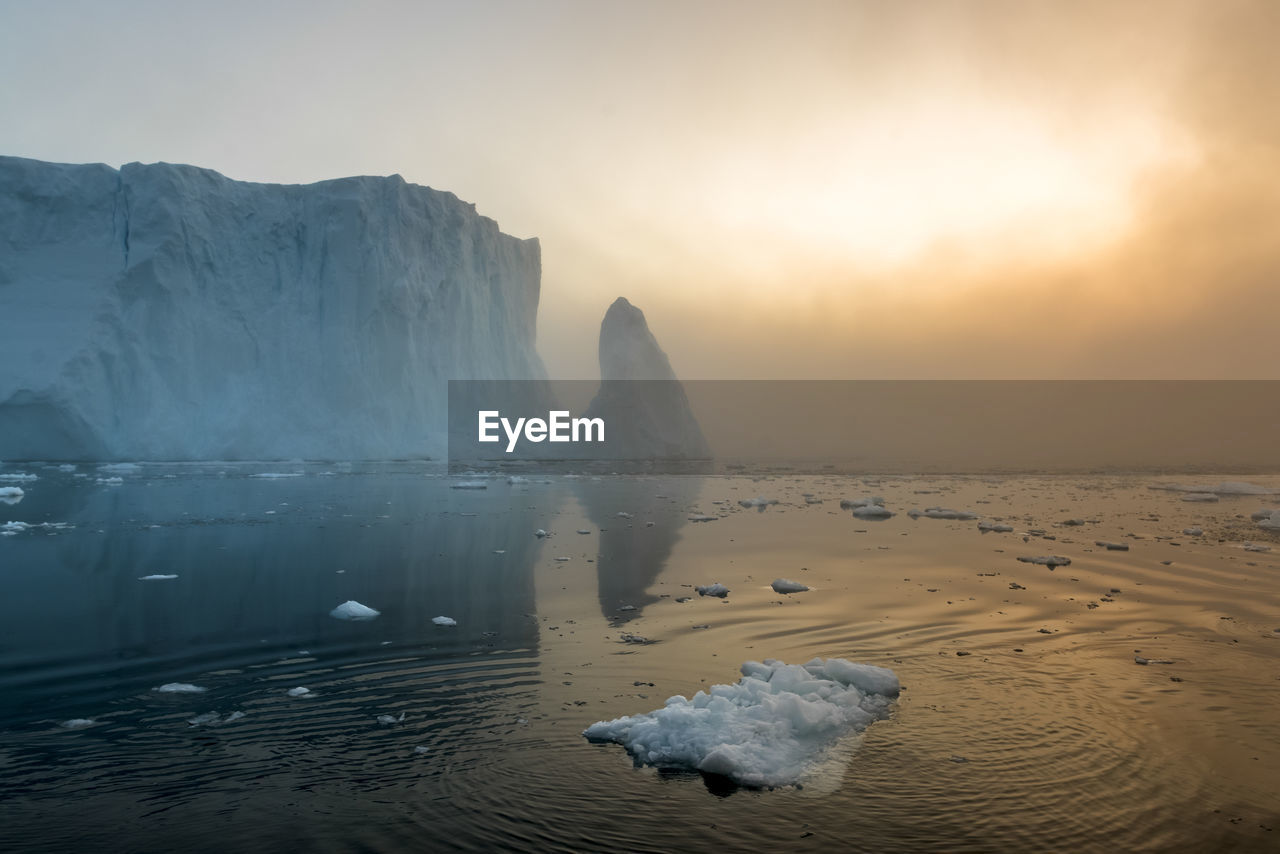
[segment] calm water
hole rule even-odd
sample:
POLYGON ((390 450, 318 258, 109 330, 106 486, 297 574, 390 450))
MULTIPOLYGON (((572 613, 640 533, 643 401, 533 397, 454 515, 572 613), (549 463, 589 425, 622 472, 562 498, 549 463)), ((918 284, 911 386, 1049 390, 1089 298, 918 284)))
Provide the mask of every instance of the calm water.
POLYGON ((1280 840, 1280 537, 1255 527, 1248 514, 1280 498, 1238 497, 1200 505, 1148 487, 1151 477, 861 479, 833 477, 556 479, 462 491, 422 466, 150 465, 124 472, 9 464, 0 473, 33 472, 22 502, 0 506, 2 520, 69 524, 0 537, 0 578, 8 595, 0 641, 0 851, 585 850, 1276 850, 1280 840), (620 746, 587 744, 579 732, 594 721, 657 709, 668 696, 736 680, 741 661, 768 658, 797 662, 833 655, 893 668, 906 686, 891 719, 871 726, 842 768, 799 789, 739 790, 697 776, 635 767, 620 746), (906 509, 935 505, 969 510, 1014 526, 1014 533, 979 533, 976 522, 908 518, 906 509), (838 499, 876 494, 900 514, 885 522, 861 522, 839 508, 838 499), (328 611, 351 598, 383 612, 371 622, 339 622, 328 611), (1073 564, 1053 570, 1016 561, 1018 555, 1066 554, 1073 564), (719 581, 732 590, 726 601, 696 597, 691 586, 719 581), (786 598, 768 588, 780 576, 815 588, 786 598), (168 682, 196 683, 204 694, 162 694, 151 689, 168 682), (781 501, 761 513, 736 504, 757 494, 781 501), (1095 540, 1129 543, 1130 551, 1105 551, 1095 540), (76 717, 96 722, 79 730, 60 725, 76 717), (723 518, 690 524, 693 511, 723 518), (213 711, 222 723, 190 724, 213 711))

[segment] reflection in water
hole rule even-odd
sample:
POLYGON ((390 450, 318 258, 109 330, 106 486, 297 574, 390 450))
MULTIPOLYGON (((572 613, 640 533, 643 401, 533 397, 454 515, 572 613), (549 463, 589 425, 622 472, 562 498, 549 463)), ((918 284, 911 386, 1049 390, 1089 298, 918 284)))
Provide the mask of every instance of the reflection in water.
POLYGON ((703 477, 675 477, 648 480, 625 480, 618 478, 575 481, 574 491, 592 524, 599 528, 599 548, 596 566, 600 607, 606 619, 622 622, 642 616, 645 607, 658 601, 659 597, 647 592, 662 572, 680 536, 692 506, 701 492, 703 477), (635 610, 619 611, 628 605, 635 610))

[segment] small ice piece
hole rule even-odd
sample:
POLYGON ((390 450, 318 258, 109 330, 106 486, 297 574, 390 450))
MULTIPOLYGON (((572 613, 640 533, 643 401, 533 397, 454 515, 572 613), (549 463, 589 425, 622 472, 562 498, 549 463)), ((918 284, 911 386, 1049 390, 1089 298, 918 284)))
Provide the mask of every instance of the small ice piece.
POLYGON ((591 531, 587 529, 579 529, 578 528, 577 533, 581 535, 588 535, 592 532, 591 531))
POLYGON ((161 693, 204 693, 208 689, 189 683, 183 683, 173 682, 171 683, 166 683, 153 689, 153 691, 161 693))
POLYGON ((446 627, 456 626, 457 624, 456 620, 447 616, 440 615, 433 618, 432 621, 435 625, 446 627))
POLYGON ((224 723, 230 723, 244 718, 247 715, 241 711, 234 711, 225 718, 224 723))
POLYGON ((15 504, 21 501, 25 494, 21 488, 15 487, 0 487, 0 502, 11 505, 15 504))
POLYGON ((1102 547, 1110 551, 1128 551, 1130 548, 1128 544, 1100 540, 1094 542, 1096 546, 1102 547))
POLYGON ((330 612, 330 616, 339 619, 357 621, 370 620, 379 617, 381 612, 353 600, 349 600, 336 607, 330 612))
POLYGON ((1184 494, 1181 500, 1185 502, 1213 503, 1219 501, 1219 497, 1216 493, 1204 492, 1194 492, 1184 494))
POLYGON ((116 476, 111 477, 102 477, 96 478, 96 483, 106 485, 120 485, 124 483, 123 478, 116 476))
POLYGON ((978 523, 978 531, 985 533, 989 532, 1006 533, 1012 532, 1014 529, 1011 525, 992 523, 983 521, 978 523))
POLYGON ((1187 527, 1182 530, 1183 535, 1198 537, 1203 535, 1203 529, 1199 527, 1187 527))
POLYGON ((696 523, 717 521, 720 517, 704 514, 695 514, 688 517, 688 521, 696 523))
POLYGON ((177 579, 179 575, 173 574, 153 574, 141 577, 137 580, 148 581, 160 581, 177 579))
POLYGON ((913 519, 921 517, 936 519, 953 520, 972 520, 980 518, 980 515, 969 511, 963 511, 940 507, 930 507, 923 510, 915 509, 908 511, 908 515, 913 519))
POLYGON ((98 466, 98 470, 107 472, 124 473, 133 473, 141 470, 141 466, 135 463, 126 462, 120 463, 112 463, 102 464, 98 466))
POLYGON ((539 529, 533 534, 539 539, 548 537, 549 535, 547 531, 543 529, 539 529))
POLYGON ((558 562, 568 562, 570 559, 570 557, 562 556, 558 556, 553 559, 558 562))
POLYGON ((60 722, 60 726, 67 729, 83 729, 94 725, 97 723, 95 719, 76 718, 60 722))
POLYGON ((405 712, 402 711, 398 717, 388 714, 384 714, 378 715, 376 719, 379 724, 384 725, 392 725, 403 722, 405 719, 405 712))
POLYGON ((854 517, 866 520, 881 520, 890 518, 896 514, 885 508, 883 497, 877 496, 855 499, 842 499, 840 505, 842 509, 850 509, 854 517))
POLYGON ((59 471, 68 473, 76 471, 77 467, 75 464, 62 464, 57 467, 59 471))
POLYGON ((312 691, 308 687, 299 686, 288 690, 286 693, 288 697, 304 697, 312 694, 312 691))
POLYGON ((810 588, 806 585, 791 580, 779 578, 773 581, 771 586, 774 591, 781 594, 788 594, 808 591, 810 588))
POLYGON ((418 755, 424 755, 430 752, 429 748, 419 745, 420 746, 415 746, 413 752, 418 755))
POLYGON ((624 604, 617 609, 618 611, 623 612, 633 611, 637 610, 636 606, 628 604, 624 604))
POLYGON ((634 514, 627 512, 623 511, 619 511, 614 515, 618 518, 630 519, 633 518, 634 514))
POLYGON ((1250 542, 1246 542, 1243 546, 1244 550, 1252 552, 1267 552, 1271 551, 1271 546, 1267 545, 1250 542))
POLYGON ((1153 664, 1162 664, 1164 665, 1176 663, 1170 659, 1145 658, 1140 656, 1135 656, 1135 664, 1145 666, 1153 664))
POLYGON ((197 715, 187 721, 190 726, 195 727, 206 725, 214 725, 221 722, 221 714, 215 710, 197 715))
POLYGON ((39 479, 37 475, 25 473, 9 473, 7 474, 0 474, 0 481, 19 482, 25 482, 34 481, 39 479))
POLYGON ((725 598, 729 592, 729 588, 718 582, 709 585, 695 587, 697 593, 701 596, 708 596, 721 598, 725 598))
POLYGON ((738 504, 745 508, 758 508, 762 510, 768 506, 778 504, 779 500, 762 496, 754 497, 756 498, 739 500, 738 504))
POLYGON ((483 481, 472 480, 470 481, 462 481, 451 485, 451 488, 455 489, 478 490, 487 489, 487 484, 483 481))
POLYGON ((594 742, 613 742, 623 745, 638 762, 659 767, 691 769, 724 776, 743 786, 757 787, 799 784, 829 756, 830 749, 844 737, 863 731, 874 721, 886 718, 901 686, 891 670, 838 659, 815 659, 800 667, 773 660, 745 662, 741 669, 742 677, 735 685, 716 685, 689 698, 672 696, 663 708, 644 714, 598 722, 584 730, 583 736, 594 742))
POLYGON ((507 483, 513 485, 517 484, 528 483, 527 478, 519 475, 509 475, 507 478, 507 483))
POLYGON ((276 472, 264 472, 251 475, 251 477, 261 479, 280 479, 302 477, 304 472, 290 472, 286 473, 276 472))
POLYGON ((1016 559, 1021 562, 1044 565, 1052 569, 1057 566, 1065 566, 1071 564, 1071 558, 1057 555, 1049 555, 1047 556, 1020 556, 1016 559))

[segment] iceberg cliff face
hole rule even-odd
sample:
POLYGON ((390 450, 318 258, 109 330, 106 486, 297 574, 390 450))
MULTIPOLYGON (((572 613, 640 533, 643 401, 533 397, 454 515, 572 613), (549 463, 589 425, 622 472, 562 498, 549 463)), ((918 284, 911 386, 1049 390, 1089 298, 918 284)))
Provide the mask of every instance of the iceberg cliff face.
POLYGON ((452 194, 406 183, 400 176, 346 178, 302 186, 236 182, 210 170, 166 164, 68 165, 0 156, 0 459, 349 459, 435 456, 444 454, 447 379, 545 379, 534 343, 540 280, 538 241, 514 239, 452 194))

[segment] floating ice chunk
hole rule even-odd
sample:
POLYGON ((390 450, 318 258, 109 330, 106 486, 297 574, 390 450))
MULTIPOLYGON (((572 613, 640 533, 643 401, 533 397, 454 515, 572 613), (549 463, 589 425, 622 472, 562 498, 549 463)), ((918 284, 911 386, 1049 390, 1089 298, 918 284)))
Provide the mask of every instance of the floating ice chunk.
POLYGON ((735 685, 716 685, 690 699, 678 695, 667 700, 664 708, 649 713, 594 723, 582 733, 589 741, 621 743, 638 762, 661 767, 685 768, 721 775, 745 786, 783 786, 801 782, 825 757, 840 738, 860 732, 876 720, 886 718, 900 685, 891 670, 837 659, 814 659, 802 667, 771 660, 744 663, 741 678, 735 685))
POLYGON ((1199 527, 1187 527, 1182 530, 1183 535, 1198 537, 1203 535, 1203 529, 1199 527))
POLYGON ((879 496, 872 496, 856 499, 842 499, 840 502, 841 509, 854 509, 859 507, 884 506, 885 501, 883 497, 879 496))
POLYGON ((688 521, 696 523, 717 521, 720 517, 711 515, 699 514, 695 514, 688 517, 688 521))
POLYGON ((122 463, 112 463, 102 464, 98 466, 98 470, 106 472, 123 473, 133 473, 141 470, 141 466, 135 463, 124 462, 122 463))
POLYGON ((587 529, 577 529, 577 533, 581 535, 587 535, 591 534, 591 531, 587 529))
POLYGON ((543 529, 539 529, 533 534, 539 539, 548 537, 549 535, 547 531, 543 529))
POLYGON ((15 487, 0 487, 0 501, 10 505, 15 504, 22 500, 25 494, 21 488, 15 487))
POLYGON ((517 484, 528 483, 527 478, 517 475, 509 475, 507 478, 507 483, 513 485, 517 484))
POLYGON ((150 581, 157 581, 178 579, 178 575, 174 574, 153 574, 141 577, 137 580, 150 581))
POLYGON ((68 473, 76 471, 77 467, 75 464, 62 464, 57 467, 59 471, 68 473))
POLYGON ((619 511, 614 515, 618 518, 630 519, 633 518, 634 514, 627 512, 623 511, 619 511))
POLYGON ((553 559, 557 562, 566 562, 570 561, 570 557, 562 556, 558 556, 553 559))
POLYGON ((1111 551, 1128 551, 1130 547, 1128 544, 1123 543, 1119 543, 1101 540, 1095 541, 1095 545, 1111 551))
POLYGON ((708 596, 721 598, 725 598, 729 592, 729 588, 718 582, 705 586, 696 586, 696 592, 701 596, 708 596))
POLYGON ((221 716, 219 712, 215 711, 203 713, 188 720, 189 725, 195 727, 205 725, 218 724, 221 720, 221 716))
POLYGON ((1191 492, 1183 495, 1181 500, 1185 502, 1212 503, 1219 501, 1219 497, 1216 493, 1204 492, 1191 492))
POLYGON ((153 691, 161 693, 204 693, 208 689, 189 683, 174 683, 166 683, 153 689, 153 691))
POLYGON ((276 479, 295 478, 304 476, 304 472, 290 472, 286 473, 278 472, 264 472, 251 475, 251 477, 261 479, 276 479))
POLYGON ((1072 564, 1069 557, 1053 555, 1047 556, 1020 556, 1016 559, 1021 562, 1044 565, 1052 569, 1057 566, 1064 566, 1072 564))
POLYGON ((1015 529, 1010 525, 993 523, 983 521, 978 523, 978 530, 984 533, 990 532, 1007 533, 1011 532, 1015 529))
POLYGON ((432 621, 435 625, 446 627, 456 626, 457 624, 456 620, 447 616, 440 615, 433 618, 432 621))
POLYGON ((0 481, 19 482, 26 482, 38 480, 38 476, 34 474, 22 473, 8 473, 6 474, 0 474, 0 481))
POLYGON ((309 688, 300 686, 289 689, 286 693, 288 697, 304 697, 312 694, 312 692, 309 688))
POLYGON ((247 715, 241 711, 235 711, 228 715, 224 722, 224 723, 228 723, 236 721, 242 719, 247 715))
POLYGON ((378 715, 376 719, 379 724, 384 725, 392 725, 403 722, 405 719, 405 712, 402 711, 398 717, 388 714, 384 714, 378 715))
POLYGON ((956 520, 972 520, 980 518, 980 515, 972 512, 939 507, 931 507, 924 510, 912 509, 907 513, 912 519, 921 517, 937 519, 956 520))
POLYGON ((96 483, 106 485, 120 485, 124 483, 123 478, 116 476, 110 477, 102 477, 96 478, 96 483))
POLYGON ((414 753, 418 755, 424 755, 430 752, 429 748, 420 745, 414 747, 414 753))
POLYGON ((458 482, 451 485, 451 489, 480 490, 487 489, 487 485, 484 481, 472 480, 458 482))
POLYGON ((791 580, 779 578, 773 581, 771 586, 774 591, 781 594, 788 594, 808 591, 810 588, 806 585, 791 580))
POLYGON ((76 718, 61 722, 59 726, 68 729, 83 729, 94 725, 98 722, 94 719, 76 718))
POLYGON ((1259 527, 1270 530, 1280 530, 1280 509, 1267 509, 1265 508, 1252 514, 1251 518, 1257 523, 1259 527))
POLYGON ((779 503, 778 499, 767 498, 763 496, 758 496, 754 498, 739 500, 739 504, 746 508, 758 508, 762 510, 769 505, 774 505, 779 503))
POLYGON ((336 607, 330 612, 330 616, 338 619, 359 621, 373 619, 379 616, 381 612, 353 600, 349 600, 336 607))

